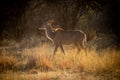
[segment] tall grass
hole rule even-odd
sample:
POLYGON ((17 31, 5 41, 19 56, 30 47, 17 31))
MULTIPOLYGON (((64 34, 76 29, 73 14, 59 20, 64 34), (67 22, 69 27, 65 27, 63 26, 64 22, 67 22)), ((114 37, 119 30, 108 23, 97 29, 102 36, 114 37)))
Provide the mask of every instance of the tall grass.
MULTIPOLYGON (((46 44, 45 45, 31 48, 26 48, 22 51, 21 56, 22 54, 22 59, 24 59, 25 60, 18 61, 16 60, 12 57, 5 55, 7 56, 0 56, 0 65, 6 68, 7 67, 9 67, 9 65, 4 66, 4 64, 18 65, 15 67, 21 67, 22 64, 22 68, 27 69, 38 69, 42 71, 57 70, 71 70, 79 72, 83 71, 90 72, 103 73, 101 72, 116 73, 120 73, 120 51, 118 51, 114 49, 107 49, 101 52, 97 52, 96 49, 90 49, 86 51, 80 51, 82 52, 77 55, 76 52, 78 51, 75 49, 69 49, 65 47, 65 52, 66 52, 65 56, 59 49, 57 52, 53 60, 51 59, 53 55, 53 47, 50 46, 46 44)), ((0 69, 2 69, 1 67, 0 69)))
POLYGON ((78 55, 82 58, 80 60, 78 57, 79 61, 80 62, 81 62, 83 66, 85 71, 100 72, 113 72, 119 69, 120 69, 120 59, 119 61, 120 55, 120 51, 112 50, 107 49, 100 53, 99 53, 94 49, 95 50, 91 50, 87 52, 87 56, 83 55, 85 53, 83 53, 80 55, 78 55))
POLYGON ((12 56, 1 55, 0 58, 0 72, 4 72, 2 71, 13 69, 16 63, 17 63, 17 59, 12 56))
POLYGON ((40 46, 35 48, 29 49, 25 49, 23 52, 24 55, 27 55, 27 61, 28 65, 32 66, 33 64, 33 68, 39 68, 43 70, 43 71, 46 70, 64 69, 68 69, 80 71, 84 71, 97 72, 116 72, 120 70, 120 51, 117 51, 113 49, 114 50, 108 49, 107 49, 101 52, 97 52, 95 49, 87 50, 86 52, 84 51, 80 51, 82 52, 77 55, 76 52, 78 51, 75 49, 65 49, 66 53, 65 56, 59 49, 58 52, 56 54, 54 59, 52 61, 51 57, 53 56, 53 48, 47 45, 42 45, 44 46, 40 46))

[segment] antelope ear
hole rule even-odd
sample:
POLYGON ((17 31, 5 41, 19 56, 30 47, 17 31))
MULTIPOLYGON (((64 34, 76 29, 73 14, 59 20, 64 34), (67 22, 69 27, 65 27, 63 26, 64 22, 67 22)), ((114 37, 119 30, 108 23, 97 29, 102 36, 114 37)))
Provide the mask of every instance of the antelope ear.
POLYGON ((52 31, 53 32, 55 32, 54 28, 52 31))
POLYGON ((47 22, 51 24, 55 22, 54 21, 53 19, 49 19, 51 20, 47 20, 49 21, 47 22))
POLYGON ((38 30, 45 30, 45 28, 38 28, 38 30))

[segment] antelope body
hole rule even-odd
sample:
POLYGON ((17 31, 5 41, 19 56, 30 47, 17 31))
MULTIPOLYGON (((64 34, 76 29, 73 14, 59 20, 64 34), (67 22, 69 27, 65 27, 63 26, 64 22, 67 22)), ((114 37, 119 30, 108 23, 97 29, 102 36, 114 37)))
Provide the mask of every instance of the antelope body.
POLYGON ((63 29, 59 28, 55 29, 53 28, 51 23, 48 23, 42 26, 44 27, 40 28, 39 29, 39 30, 44 29, 45 31, 46 37, 54 43, 55 47, 53 56, 54 58, 54 54, 55 55, 58 48, 59 46, 64 54, 65 54, 64 50, 62 45, 66 44, 67 45, 74 44, 77 48, 78 49, 77 53, 78 53, 82 50, 80 49, 84 49, 85 47, 86 38, 86 34, 82 31, 64 31, 63 29))

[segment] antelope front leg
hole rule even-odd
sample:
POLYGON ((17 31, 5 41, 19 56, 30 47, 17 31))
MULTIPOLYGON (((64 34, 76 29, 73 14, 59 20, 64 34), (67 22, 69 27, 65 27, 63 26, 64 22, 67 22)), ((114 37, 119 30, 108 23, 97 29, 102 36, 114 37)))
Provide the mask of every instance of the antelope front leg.
POLYGON ((60 47, 62 51, 64 54, 65 56, 65 53, 62 45, 60 45, 60 47))
POLYGON ((52 59, 53 59, 57 51, 58 47, 58 45, 55 45, 55 47, 52 59))

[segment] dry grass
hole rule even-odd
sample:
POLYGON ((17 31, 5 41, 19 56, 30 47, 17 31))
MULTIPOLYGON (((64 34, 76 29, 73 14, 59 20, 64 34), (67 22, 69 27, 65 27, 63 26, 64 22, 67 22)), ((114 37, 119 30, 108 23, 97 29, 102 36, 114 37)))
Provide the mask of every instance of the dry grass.
MULTIPOLYGON (((66 51, 65 49, 66 54, 64 55, 59 49, 58 52, 56 54, 54 59, 53 60, 51 59, 53 54, 52 55, 53 49, 54 48, 46 44, 45 45, 32 48, 26 48, 22 51, 21 56, 22 54, 22 58, 19 62, 15 57, 16 56, 4 55, 0 56, 0 70, 8 69, 17 70, 15 71, 24 70, 29 70, 26 72, 30 72, 33 74, 39 74, 39 72, 43 72, 66 71, 69 73, 69 77, 72 74, 77 73, 81 73, 85 72, 88 73, 101 74, 105 73, 112 75, 119 75, 120 73, 120 51, 109 49, 107 49, 101 52, 97 52, 94 48, 90 50, 85 51, 81 51, 81 53, 77 55, 76 52, 78 51, 75 49, 69 49, 66 47, 65 46, 66 51), (13 68, 10 68, 11 67, 13 68), (13 69, 14 68, 16 69, 13 69)), ((28 79, 26 76, 24 79, 19 77, 18 76, 19 75, 16 71, 15 75, 18 75, 13 79, 13 78, 9 76, 10 79, 7 80, 17 80, 21 79, 26 80, 30 80, 34 79, 29 74, 28 79)), ((50 74, 46 75, 45 77, 45 74, 43 80, 51 80, 53 79, 49 76, 50 74)), ((52 80, 59 80, 58 77, 56 77, 52 80)), ((0 76, 5 75, 5 74, 1 74, 0 76)), ((6 78, 1 77, 5 80, 6 78)), ((10 73, 6 74, 7 76, 10 73)), ((8 53, 10 52, 5 51, 8 53)), ((23 73, 22 75, 23 77, 23 73)))
POLYGON ((17 61, 17 59, 12 56, 9 56, 4 55, 0 56, 0 72, 1 72, 5 70, 13 69, 17 61))
POLYGON ((87 54, 87 56, 83 54, 79 55, 81 57, 79 61, 81 62, 83 66, 85 71, 101 72, 113 72, 119 69, 120 69, 120 62, 119 57, 120 59, 120 53, 119 55, 120 51, 110 50, 109 49, 104 51, 100 53, 99 53, 95 50, 93 49, 92 51, 88 51, 87 54))
POLYGON ((81 71, 99 72, 115 72, 119 70, 120 68, 120 51, 113 50, 107 49, 102 52, 98 52, 94 49, 85 51, 82 51, 78 56, 76 53, 76 49, 66 50, 66 54, 64 55, 59 49, 53 60, 51 58, 53 54, 52 55, 53 50, 54 49, 47 45, 43 45, 45 46, 42 46, 30 49, 25 49, 23 52, 24 55, 27 55, 27 65, 29 68, 29 65, 33 67, 34 68, 42 68, 42 70, 48 70, 63 69, 61 70, 66 69, 70 69, 75 70, 77 69, 81 71))

